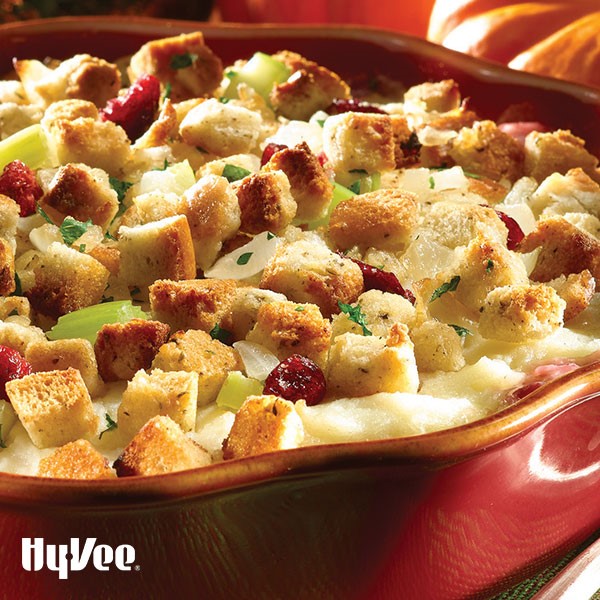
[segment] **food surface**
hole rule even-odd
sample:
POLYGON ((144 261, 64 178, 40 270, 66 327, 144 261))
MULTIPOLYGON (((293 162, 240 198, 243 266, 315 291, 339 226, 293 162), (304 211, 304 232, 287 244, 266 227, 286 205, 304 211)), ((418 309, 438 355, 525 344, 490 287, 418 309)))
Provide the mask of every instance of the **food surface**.
POLYGON ((61 61, 16 57, 14 77, 0 82, 0 372, 0 470, 44 477, 95 479, 161 474, 299 446, 411 436, 465 424, 501 410, 550 379, 590 361, 600 349, 600 304, 595 283, 600 274, 600 170, 584 141, 567 130, 550 131, 543 123, 495 123, 473 112, 454 80, 440 80, 403 88, 401 82, 375 81, 369 89, 357 89, 325 66, 285 48, 271 55, 258 52, 225 66, 199 32, 152 41, 116 64, 83 53, 61 61))

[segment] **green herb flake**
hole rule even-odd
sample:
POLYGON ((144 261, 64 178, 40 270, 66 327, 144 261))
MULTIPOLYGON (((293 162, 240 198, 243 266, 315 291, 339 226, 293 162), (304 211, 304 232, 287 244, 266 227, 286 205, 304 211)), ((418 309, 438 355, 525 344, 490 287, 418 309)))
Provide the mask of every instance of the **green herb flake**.
POLYGON ((435 180, 433 176, 429 176, 428 181, 430 190, 435 188, 435 180))
POLYGON ((295 309, 296 312, 304 312, 305 308, 304 306, 297 306, 295 309))
POLYGON ((114 421, 108 413, 105 413, 105 419, 107 427, 99 434, 99 439, 102 439, 102 437, 105 433, 113 430, 117 428, 118 426, 117 422, 114 421))
POLYGON ((14 281, 15 279, 15 291, 11 294, 9 295, 14 296, 23 296, 21 281, 19 276, 17 272, 15 272, 14 281))
POLYGON ((86 249, 86 244, 80 244, 78 248, 78 249, 80 253, 85 253, 86 249))
POLYGON ((486 272, 489 273, 493 270, 494 266, 494 264, 492 260, 490 259, 488 259, 486 265, 486 272))
POLYGON ((237 258, 236 264, 241 266, 246 265, 249 261, 253 254, 253 252, 247 252, 242 254, 237 258))
POLYGON ((0 448, 7 448, 7 447, 3 439, 2 432, 2 424, 0 424, 0 448))
POLYGON ((117 241, 117 240, 111 233, 107 232, 104 234, 104 238, 113 241, 117 241))
POLYGON ((473 335, 471 331, 469 329, 453 324, 449 324, 449 326, 453 328, 459 337, 465 337, 468 335, 473 335))
POLYGON ((163 97, 163 101, 170 98, 172 90, 172 86, 170 82, 167 82, 165 86, 163 97))
POLYGON ((109 183, 112 189, 116 192, 119 205, 119 210, 118 215, 123 213, 125 209, 123 202, 127 193, 129 189, 134 183, 123 181, 111 176, 109 179, 109 183))
POLYGON ((231 80, 232 79, 237 76, 237 72, 235 70, 231 69, 227 69, 224 74, 225 76, 226 77, 231 80))
POLYGON ((223 169, 222 176, 226 178, 230 183, 237 181, 251 174, 251 172, 247 169, 230 164, 226 164, 223 169))
POLYGON ((219 102, 223 104, 225 104, 229 103, 231 99, 224 96, 222 96, 219 98, 219 102))
POLYGON ((456 290, 460 281, 460 276, 456 275, 449 281, 443 284, 436 289, 433 293, 429 301, 432 302, 440 297, 444 294, 448 292, 456 290))
POLYGON ((324 126, 325 120, 326 119, 317 119, 316 121, 319 126, 322 127, 324 126))
POLYGON ((360 194, 360 180, 357 180, 347 188, 355 194, 360 194))
POLYGON ((276 237, 275 234, 271 233, 272 232, 267 232, 266 240, 270 240, 276 237))
POLYGON ((86 232, 93 224, 90 218, 86 222, 82 222, 68 215, 63 221, 60 227, 60 232, 62 236, 63 240, 66 245, 70 246, 86 232))
POLYGON ((365 317, 359 305, 355 306, 338 301, 338 306, 342 313, 346 314, 350 320, 356 323, 361 326, 363 335, 367 336, 371 336, 372 332, 367 328, 365 317))
POLYGON ((221 327, 217 322, 209 333, 212 339, 217 340, 225 344, 230 344, 233 338, 233 333, 221 327))
POLYGON ((170 69, 177 70, 187 68, 193 65, 193 64, 197 59, 199 55, 187 52, 185 53, 172 56, 170 63, 170 69))
POLYGON ((48 215, 41 207, 39 204, 36 204, 36 212, 42 216, 44 220, 50 224, 54 225, 54 223, 48 215))

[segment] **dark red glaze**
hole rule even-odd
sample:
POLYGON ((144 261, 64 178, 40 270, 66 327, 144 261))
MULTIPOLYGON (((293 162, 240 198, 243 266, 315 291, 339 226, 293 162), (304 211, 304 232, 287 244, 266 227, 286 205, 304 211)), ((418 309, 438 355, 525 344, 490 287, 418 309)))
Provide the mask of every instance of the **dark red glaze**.
POLYGON ((264 166, 271 158, 275 153, 281 150, 287 149, 289 147, 283 144, 270 143, 265 146, 261 158, 261 166, 264 166))
POLYGON ((350 99, 334 99, 331 105, 325 111, 330 115, 335 115, 347 112, 374 113, 377 114, 388 114, 386 111, 374 105, 367 102, 352 98, 350 99))
POLYGON ((32 373, 32 368, 29 362, 16 350, 7 346, 0 345, 0 399, 9 400, 5 390, 6 383, 12 380, 19 379, 32 373))
POLYGON ((35 172, 20 160, 14 160, 5 166, 0 177, 0 193, 13 199, 19 205, 21 217, 28 216, 36 212, 36 203, 43 194, 43 191, 36 179, 35 172))
POLYGON ((159 79, 151 75, 143 75, 132 84, 124 94, 108 101, 106 107, 99 112, 102 119, 114 122, 122 127, 126 132, 130 140, 135 141, 145 132, 153 121, 157 110, 161 92, 159 79))
POLYGON ((409 290, 403 287, 394 273, 376 267, 368 264, 358 259, 349 258, 360 267, 363 277, 365 291, 375 289, 384 292, 392 293, 400 295, 409 301, 414 305, 416 301, 414 294, 409 290))
POLYGON ((508 229, 507 248, 510 250, 515 250, 524 237, 524 233, 515 219, 499 210, 495 210, 496 213, 500 218, 508 229))
POLYGON ((316 405, 323 400, 326 390, 325 376, 319 366, 310 359, 298 354, 294 354, 279 363, 266 378, 263 393, 272 394, 293 402, 303 399, 308 406, 316 405))

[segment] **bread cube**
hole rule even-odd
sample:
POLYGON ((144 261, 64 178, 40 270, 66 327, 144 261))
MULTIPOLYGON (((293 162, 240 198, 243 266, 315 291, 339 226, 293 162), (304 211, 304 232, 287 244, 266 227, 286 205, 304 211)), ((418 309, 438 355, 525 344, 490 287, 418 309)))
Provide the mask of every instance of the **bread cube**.
POLYGON ((241 458, 255 455, 298 447, 304 438, 304 431, 302 422, 296 411, 293 403, 273 395, 263 395, 259 396, 249 396, 237 412, 229 434, 223 445, 223 456, 225 460, 241 458))
POLYGON ((0 238, 0 296, 8 296, 14 292, 16 288, 15 277, 15 271, 14 252, 12 246, 9 241, 1 237, 0 238))
POLYGON ((425 111, 443 113, 459 108, 461 102, 461 98, 458 84, 453 79, 447 79, 436 82, 426 82, 412 86, 404 93, 404 102, 416 106, 422 105, 425 111))
POLYGON ((0 193, 0 237, 8 241, 14 253, 16 250, 16 241, 17 229, 20 213, 19 205, 11 198, 0 193))
POLYGON ((587 269, 579 273, 566 276, 563 275, 556 279, 549 281, 548 284, 556 290, 561 298, 566 302, 566 306, 564 314, 564 319, 565 323, 574 318, 586 309, 590 304, 594 296, 596 287, 596 281, 587 269))
POLYGON ((0 322, 0 345, 4 345, 14 349, 25 355, 27 349, 30 344, 46 340, 46 337, 42 329, 32 326, 27 326, 19 323, 7 322, 0 322))
POLYGON ((40 460, 37 476, 51 478, 88 480, 99 479, 109 479, 117 477, 115 471, 111 468, 107 459, 95 449, 89 441, 82 439, 68 443, 58 448, 51 454, 40 460))
POLYGON ((71 120, 81 117, 90 118, 96 120, 99 116, 99 111, 97 106, 92 102, 86 100, 74 99, 58 100, 45 109, 41 122, 44 128, 51 129, 55 122, 62 119, 71 120))
POLYGON ((169 325, 155 320, 133 319, 125 323, 112 323, 103 325, 98 332, 93 349, 98 364, 98 368, 103 380, 107 381, 129 380, 141 369, 148 369, 160 347, 167 342, 170 331, 169 325))
POLYGON ((277 293, 270 290, 264 290, 251 286, 238 286, 235 291, 231 307, 230 320, 231 331, 235 340, 243 340, 254 326, 256 322, 259 309, 264 304, 275 301, 287 301, 286 297, 282 294, 277 293))
POLYGON ((158 415, 164 415, 168 416, 179 425, 184 432, 191 432, 195 426, 197 408, 198 388, 198 376, 197 372, 176 371, 164 372, 159 369, 154 369, 148 373, 143 370, 138 371, 128 383, 122 397, 122 401, 118 410, 118 430, 130 439, 138 432, 147 421, 158 415))
POLYGON ((89 392, 79 371, 72 368, 64 370, 55 370, 36 373, 6 383, 6 391, 12 405, 20 420, 35 446, 41 448, 60 446, 80 438, 89 438, 97 432, 99 422, 98 417, 94 411, 89 392))
POLYGON ((448 371, 459 371, 465 364, 461 339, 456 330, 449 325, 434 319, 428 319, 410 331, 410 336, 413 342, 415 358, 419 372, 448 371))
POLYGON ((9 296, 5 297, 0 297, 0 321, 4 321, 9 317, 18 315, 19 316, 28 319, 30 318, 30 305, 28 299, 22 296, 9 296))

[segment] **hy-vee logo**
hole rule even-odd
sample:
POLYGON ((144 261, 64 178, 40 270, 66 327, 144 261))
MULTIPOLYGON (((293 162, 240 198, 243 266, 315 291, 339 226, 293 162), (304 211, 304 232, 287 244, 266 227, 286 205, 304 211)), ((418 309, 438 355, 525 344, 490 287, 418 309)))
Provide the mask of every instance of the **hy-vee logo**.
POLYGON ((78 538, 71 538, 69 544, 45 544, 43 538, 22 538, 22 566, 27 571, 39 571, 46 566, 49 570, 57 572, 59 579, 68 579, 69 573, 82 570, 87 567, 90 562, 97 571, 109 571, 112 566, 121 571, 139 570, 138 566, 133 567, 135 560, 135 550, 133 546, 125 544, 113 548, 105 544, 96 544, 96 538, 86 538, 82 549, 78 538))

